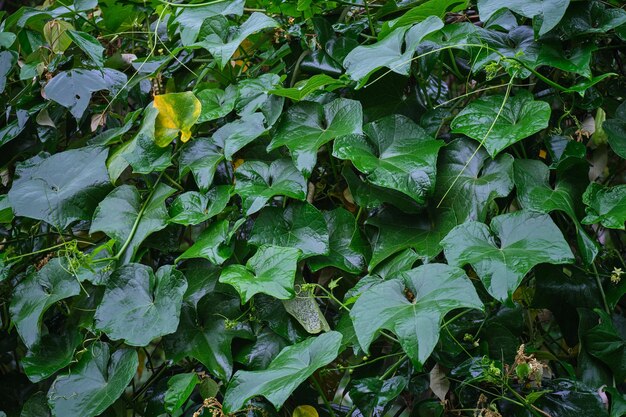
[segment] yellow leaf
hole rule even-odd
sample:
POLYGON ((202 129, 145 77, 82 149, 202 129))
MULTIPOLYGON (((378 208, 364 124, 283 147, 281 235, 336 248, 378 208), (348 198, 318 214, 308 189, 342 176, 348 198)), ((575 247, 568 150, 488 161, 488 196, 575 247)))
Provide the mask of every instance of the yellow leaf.
POLYGON ((296 407, 292 415, 292 417, 319 417, 319 416, 315 408, 309 405, 303 405, 296 407))
POLYGON ((179 131, 181 134, 180 138, 182 142, 187 142, 191 136, 191 128, 197 121, 201 112, 201 103, 192 92, 186 92, 182 93, 171 93, 154 96, 154 107, 158 109, 159 113, 155 122, 155 141, 158 146, 165 147, 178 137, 179 131))

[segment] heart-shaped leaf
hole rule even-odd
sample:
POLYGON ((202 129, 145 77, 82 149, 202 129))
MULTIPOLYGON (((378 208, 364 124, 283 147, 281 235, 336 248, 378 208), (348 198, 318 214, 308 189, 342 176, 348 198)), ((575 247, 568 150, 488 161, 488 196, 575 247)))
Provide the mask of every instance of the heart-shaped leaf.
POLYGON ((401 394, 407 386, 409 381, 406 377, 399 375, 386 380, 382 380, 374 377, 361 379, 354 381, 354 386, 349 390, 350 396, 363 416, 371 416, 384 415, 385 406, 401 394))
POLYGON ((30 270, 19 284, 15 288, 9 309, 13 323, 14 323, 18 333, 26 346, 30 348, 40 340, 41 332, 41 323, 44 313, 58 301, 77 295, 80 291, 79 281, 67 271, 67 266, 62 264, 62 258, 55 258, 46 264, 40 271, 30 270))
POLYGON ((196 225, 205 221, 222 212, 228 203, 232 186, 216 186, 210 190, 207 194, 191 191, 186 192, 178 196, 174 201, 169 209, 170 217, 169 222, 184 225, 196 225))
POLYGON ((253 113, 224 125, 217 130, 213 135, 214 142, 223 148, 223 153, 226 159, 230 161, 234 154, 255 140, 266 132, 265 121, 265 117, 260 113, 253 113))
POLYGON ((427 359, 436 345, 439 338, 439 330, 444 316, 452 310, 459 308, 471 308, 482 309, 483 306, 471 282, 462 269, 443 264, 427 264, 399 274, 399 279, 384 281, 366 290, 355 303, 350 313, 359 343, 364 351, 368 352, 379 331, 383 329, 389 330, 398 336, 400 344, 415 366, 419 368, 427 359))
POLYGON ((114 189, 98 206, 94 214, 91 225, 90 234, 100 231, 105 233, 110 237, 116 240, 119 249, 124 248, 125 242, 129 240, 121 259, 126 263, 133 258, 139 246, 150 234, 163 229, 167 226, 168 215, 165 205, 165 201, 175 190, 163 184, 159 184, 147 201, 143 201, 137 189, 131 185, 123 185, 114 189))
POLYGON ((219 164, 224 158, 223 152, 215 142, 215 141, 209 138, 204 137, 195 139, 182 149, 179 162, 179 174, 181 177, 191 172, 201 192, 207 192, 213 182, 213 178, 219 164))
POLYGON ((332 266, 347 272, 357 274, 365 269, 366 264, 367 244, 362 235, 357 225, 355 217, 345 209, 341 208, 337 208, 336 210, 322 212, 329 230, 329 245, 330 249, 328 255, 318 256, 314 257, 309 260, 309 266, 314 272, 328 266, 332 266))
POLYGON ((229 114, 234 108, 237 97, 237 90, 234 85, 229 85, 225 90, 217 89, 204 89, 197 93, 197 97, 201 104, 201 113, 197 122, 200 123, 220 118, 229 114))
POLYGON ((585 224, 594 224, 601 223, 604 227, 624 230, 626 219, 626 185, 617 185, 613 187, 605 187, 597 183, 591 183, 583 195, 583 201, 586 206, 586 216, 581 222, 585 224))
POLYGON ((315 207, 307 203, 292 203, 285 209, 274 207, 268 207, 262 210, 256 220, 248 243, 258 246, 269 245, 300 249, 302 252, 301 259, 316 255, 324 255, 329 253, 329 234, 325 219, 315 207))
POLYGON ((421 22, 410 27, 401 27, 388 34, 385 38, 371 45, 355 47, 346 57, 343 62, 347 74, 361 86, 365 84, 371 74, 380 68, 387 67, 392 71, 402 75, 408 75, 413 55, 417 47, 425 36, 444 27, 442 20, 435 16, 429 16, 421 22))
POLYGON ((222 272, 219 281, 233 286, 241 296, 242 305, 246 303, 257 293, 264 293, 279 299, 289 299, 294 297, 294 283, 297 263, 300 253, 299 249, 271 246, 261 246, 253 256, 247 261, 246 265, 228 265, 222 272))
POLYGON ((242 205, 246 215, 250 215, 260 210, 272 197, 280 195, 300 200, 305 200, 307 192, 307 183, 303 176, 294 166, 291 160, 285 159, 273 160, 269 165, 261 161, 247 161, 237 168, 235 175, 236 180, 235 187, 235 192, 241 196, 242 200, 242 205))
POLYGON ((104 294, 95 314, 95 322, 96 328, 103 331, 113 340, 124 340, 126 344, 133 346, 146 346, 155 338, 174 332, 177 329, 183 295, 187 287, 187 283, 184 276, 171 265, 162 266, 155 274, 150 267, 140 264, 129 264, 121 267, 115 271, 107 281, 104 294))
POLYGON ((159 112, 155 124, 155 141, 158 146, 165 147, 178 137, 179 131, 181 134, 180 138, 182 142, 187 142, 191 136, 191 127, 197 122, 202 110, 202 106, 200 102, 193 93, 188 91, 181 93, 171 93, 155 96, 153 105, 159 112))
POLYGON ((111 188, 105 163, 108 152, 106 148, 86 147, 60 152, 46 158, 36 156, 16 166, 14 182, 8 194, 9 201, 15 215, 42 220, 62 230, 77 220, 89 220, 97 206, 111 188))
POLYGON ((626 102, 623 102, 617 109, 615 113, 615 118, 609 119, 604 122, 602 126, 608 137, 608 141, 613 151, 622 158, 626 159, 626 102))
POLYGON ((192 393, 196 385, 200 383, 197 375, 194 371, 190 373, 178 374, 171 377, 167 382, 168 388, 165 393, 164 400, 165 408, 169 413, 173 413, 182 407, 192 393))
POLYGON ((543 35, 555 27, 560 22, 564 15, 569 4, 569 0, 558 0, 546 2, 541 0, 511 0, 504 3, 497 0, 479 0, 477 5, 482 19, 486 21, 500 9, 506 8, 516 13, 528 18, 532 18, 539 22, 538 28, 538 36, 543 35))
POLYGON ((265 371, 238 371, 230 382, 224 398, 223 409, 225 413, 231 413, 241 409, 249 399, 257 395, 261 395, 268 399, 278 410, 295 389, 317 370, 333 361, 338 355, 342 337, 340 333, 332 331, 285 348, 280 353, 271 363, 265 371))
POLYGON ((456 226, 441 242, 450 265, 462 266, 470 263, 491 295, 502 302, 507 302, 517 288, 526 274, 536 265, 543 263, 560 264, 574 262, 574 257, 560 230, 548 215, 521 211, 493 217, 490 227, 482 223, 472 221, 456 226))
POLYGON ((361 104, 356 101, 341 98, 324 105, 314 102, 301 102, 291 107, 279 123, 268 149, 270 151, 285 145, 290 151, 296 166, 308 179, 317 161, 317 152, 320 147, 335 138, 345 135, 362 133, 362 124, 363 116, 361 104))
POLYGON ((232 374, 233 362, 231 346, 234 338, 240 338, 253 339, 249 324, 236 321, 242 314, 239 297, 234 295, 215 292, 211 292, 194 301, 188 297, 183 304, 178 328, 175 333, 164 337, 163 341, 165 353, 167 358, 177 362, 186 357, 194 358, 201 362, 208 370, 212 374, 222 380, 228 380, 232 374))
POLYGON ((366 174, 369 181, 379 186, 399 191, 411 197, 419 204, 424 204, 427 197, 434 187, 435 181, 437 154, 444 142, 435 140, 427 135, 422 128, 406 117, 398 115, 394 115, 369 124, 364 127, 365 136, 352 135, 340 137, 334 141, 333 155, 338 158, 351 160, 357 169, 366 174))
POLYGON ((461 133, 480 142, 492 158, 509 146, 538 132, 548 126, 551 111, 549 104, 543 101, 535 101, 531 94, 519 94, 513 97, 508 97, 505 101, 505 96, 498 95, 485 97, 474 100, 455 117, 451 124, 452 132, 461 133))
POLYGON ((233 252, 233 244, 230 242, 232 237, 245 219, 240 220, 231 225, 227 219, 213 222, 202 232, 193 245, 180 255, 177 261, 185 259, 202 258, 209 260, 212 264, 219 265, 229 259, 233 252))
POLYGON ((71 367, 68 372, 58 376, 52 385, 48 393, 48 401, 54 417, 69 416, 95 417, 103 412, 120 397, 135 374, 138 367, 138 357, 135 350, 127 349, 120 349, 111 354, 108 344, 101 342, 94 342, 85 352, 76 365, 71 367))

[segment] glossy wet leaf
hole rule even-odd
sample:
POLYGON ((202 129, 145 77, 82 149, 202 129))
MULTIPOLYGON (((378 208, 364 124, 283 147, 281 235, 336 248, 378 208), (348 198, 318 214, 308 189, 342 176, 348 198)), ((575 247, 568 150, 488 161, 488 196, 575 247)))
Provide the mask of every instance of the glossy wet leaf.
POLYGON ((237 113, 240 117, 245 118, 252 115, 256 112, 260 112, 265 118, 265 124, 268 128, 273 126, 283 111, 284 98, 270 94, 271 91, 281 86, 281 77, 276 74, 266 73, 254 78, 242 79, 237 85, 238 96, 236 101, 235 108, 237 113))
POLYGON ((626 185, 617 185, 613 187, 605 187, 597 183, 591 183, 583 195, 582 199, 586 207, 586 215, 582 222, 584 224, 595 224, 599 223, 608 228, 619 229, 624 230, 626 219, 626 185))
POLYGON ((485 221, 491 205, 496 198, 506 197, 511 191, 513 187, 513 158, 507 154, 501 154, 494 159, 490 158, 484 148, 479 148, 477 143, 464 139, 460 139, 452 142, 444 148, 439 159, 436 188, 434 200, 438 206, 437 210, 449 210, 452 214, 457 225, 469 220, 485 221))
POLYGON ((626 23, 626 11, 616 7, 607 7, 602 2, 594 1, 582 3, 575 2, 569 9, 562 22, 561 29, 567 37, 583 37, 587 35, 599 33, 605 33, 626 23))
POLYGON ((230 258, 233 252, 233 246, 231 243, 231 238, 241 224, 241 220, 231 226, 228 220, 219 220, 208 226, 198 237, 194 244, 179 256, 178 260, 198 258, 203 258, 208 260, 213 264, 220 265, 230 258))
POLYGON ((171 377, 167 383, 168 387, 164 398, 165 408, 169 413, 173 413, 181 408, 187 400, 193 391, 196 385, 200 383, 197 375, 194 371, 190 373, 178 374, 171 377))
POLYGON ((349 391, 350 397, 355 403, 362 415, 381 417, 384 414, 385 406, 401 394, 408 385, 408 381, 406 377, 402 376, 395 376, 386 380, 382 380, 378 378, 365 378, 354 381, 354 386, 349 391))
POLYGON ((222 147, 225 158, 230 161, 236 153, 265 133, 267 130, 264 123, 265 119, 261 113, 254 113, 252 114, 224 125, 213 134, 214 141, 222 147))
POLYGON ((22 340, 27 347, 31 347, 40 341, 43 315, 47 310, 59 301, 79 294, 80 286, 77 279, 67 271, 66 266, 62 264, 62 258, 55 258, 49 262, 39 271, 29 270, 23 279, 16 287, 9 308, 12 320, 22 340))
POLYGON ((231 186, 216 186, 210 190, 205 194, 194 191, 189 191, 179 195, 172 203, 169 209, 170 218, 168 222, 184 225, 196 225, 205 221, 215 216, 223 211, 227 205, 230 198, 231 186))
POLYGON ((607 119, 602 125, 604 130, 608 136, 608 141, 613 151, 622 158, 626 159, 626 101, 618 107, 615 113, 615 117, 607 119))
POLYGON ((338 355, 342 337, 340 333, 332 331, 285 348, 271 363, 265 371, 238 371, 229 384, 224 398, 223 409, 227 414, 241 409, 249 399, 257 395, 262 395, 278 409, 279 409, 295 389, 317 370, 333 361, 338 355))
MULTIPOLYGON (((17 55, 10 51, 2 51, 0 54, 0 93, 4 92, 6 87, 7 77, 12 70, 17 61, 17 55)), ((4 138, 0 143, 4 144, 9 141, 4 138)))
POLYGON ((588 352, 609 366, 614 373, 616 381, 623 381, 626 377, 626 342, 620 334, 610 316, 600 309, 595 310, 599 317, 598 324, 583 335, 585 345, 588 352))
POLYGON ((97 67, 102 68, 104 65, 104 61, 103 54, 105 50, 97 39, 87 33, 73 30, 69 30, 64 33, 92 60, 92 61, 97 67))
POLYGON ((45 86, 44 91, 46 98, 54 101, 67 108, 76 119, 80 119, 88 108, 93 93, 102 90, 108 90, 111 96, 115 96, 123 87, 127 81, 127 76, 123 73, 112 69, 106 68, 101 70, 74 69, 67 71, 61 72, 54 76, 45 86))
POLYGON ((427 135, 423 129, 406 117, 395 115, 370 123, 364 127, 364 136, 350 135, 337 138, 334 143, 333 155, 338 158, 351 160, 356 168, 367 175, 367 179, 372 183, 379 186, 399 191, 409 196, 419 204, 424 204, 427 198, 434 188, 435 180, 437 155, 444 142, 435 140, 427 135))
POLYGON ((366 257, 368 250, 368 246, 357 225, 355 217, 345 209, 341 208, 337 208, 331 211, 322 212, 329 230, 329 251, 328 255, 317 256, 310 259, 308 263, 312 270, 316 271, 329 266, 335 267, 344 271, 356 274, 364 270, 366 266, 366 257))
POLYGON ((183 45, 188 46, 192 44, 196 41, 202 25, 205 20, 218 15, 225 15, 223 16, 233 15, 242 16, 244 9, 244 0, 235 0, 230 2, 220 2, 208 4, 202 6, 190 8, 178 8, 175 21, 178 25, 178 27, 183 45))
POLYGON ((574 258, 568 245, 559 229, 548 215, 521 211, 501 215, 493 218, 489 227, 485 224, 473 221, 467 222, 456 227, 441 241, 447 260, 451 265, 460 266, 470 264, 482 281, 489 293, 500 302, 507 302, 517 288, 526 274, 535 266, 541 263, 563 264, 573 262, 574 258))
POLYGON ((127 239, 129 242, 121 258, 124 263, 130 262, 141 244, 148 236, 157 231, 161 230, 167 226, 168 215, 165 205, 165 200, 173 194, 175 190, 163 184, 159 184, 147 201, 142 197, 137 189, 131 185, 123 185, 114 189, 98 206, 93 216, 90 230, 90 234, 97 232, 103 232, 116 241, 118 250, 122 249, 127 239))
POLYGON ((535 19, 539 24, 538 35, 541 36, 553 29, 561 20, 565 14, 569 4, 569 0, 555 0, 551 1, 533 0, 528 1, 524 0, 512 0, 505 3, 495 0, 479 0, 477 5, 482 19, 486 21, 496 12, 502 8, 506 8, 525 17, 535 19))
POLYGON ((474 100, 458 114, 452 122, 451 127, 454 133, 461 133, 483 144, 489 155, 493 157, 509 146, 538 132, 547 127, 550 116, 550 106, 545 101, 535 101, 531 94, 519 94, 504 100, 504 96, 497 95, 484 97, 474 100))
POLYGON ((403 349, 417 368, 422 366, 436 345, 439 338, 439 328, 446 313, 458 308, 471 308, 482 309, 483 306, 471 282, 462 269, 442 264, 427 264, 400 274, 396 279, 392 279, 373 286, 361 295, 352 308, 350 313, 359 342, 364 351, 368 352, 371 344, 376 338, 380 330, 386 329, 397 335, 403 349))
POLYGON ((200 90, 196 95, 201 104, 201 112, 197 122, 200 123, 217 119, 228 115, 234 108, 237 95, 237 89, 232 85, 223 90, 216 88, 200 90))
POLYGON ((425 36, 443 27, 443 22, 437 16, 430 16, 423 21, 410 27, 400 27, 394 30, 383 39, 371 45, 359 46, 352 50, 345 58, 343 62, 347 74, 361 86, 365 84, 372 73, 383 67, 402 75, 408 75, 412 58, 417 47, 425 36))
POLYGON ((240 25, 233 31, 231 31, 227 20, 221 15, 212 18, 209 22, 205 21, 200 31, 201 40, 194 45, 200 46, 208 50, 213 56, 220 67, 223 68, 229 63, 231 58, 241 44, 248 36, 267 28, 277 27, 278 23, 273 19, 259 12, 253 12, 247 20, 240 25))
POLYGON ((301 252, 294 248, 271 246, 261 246, 253 256, 247 261, 246 265, 230 265, 224 268, 220 276, 220 282, 229 284, 235 288, 241 297, 242 304, 247 303, 256 293, 263 293, 279 299, 289 299, 295 297, 294 284, 297 262, 301 252))
POLYGON ((297 168, 308 178, 312 172, 317 160, 317 151, 321 146, 338 137, 345 135, 362 133, 362 123, 363 115, 360 103, 356 101, 341 98, 324 105, 313 102, 302 102, 290 107, 279 123, 268 149, 273 150, 285 145, 289 150, 297 168))
POLYGON ((293 87, 287 88, 278 88, 270 91, 271 94, 286 97, 294 101, 300 101, 304 99, 313 92, 323 88, 326 90, 331 91, 344 85, 341 81, 325 74, 317 74, 308 79, 296 83, 293 87))
POLYGON ((104 295, 95 313, 95 322, 96 328, 103 331, 111 340, 124 340, 127 345, 136 346, 145 346, 158 337, 172 333, 177 329, 183 295, 188 286, 184 276, 171 265, 161 267, 155 274, 149 266, 133 263, 118 268, 107 281, 104 295))
POLYGON ((182 177, 188 173, 192 173, 200 191, 205 192, 210 188, 216 171, 219 164, 224 158, 223 152, 211 138, 202 137, 196 139, 185 146, 181 152, 179 163, 179 175, 182 177))
POLYGON ((294 203, 289 204, 285 210, 277 207, 267 207, 261 211, 255 221, 253 229, 248 242, 259 247, 264 244, 299 249, 302 251, 301 258, 306 258, 316 255, 325 255, 330 251, 328 226, 323 216, 315 207, 308 203, 294 203))
MULTIPOLYGON (((25 403, 20 414, 20 417, 51 417, 51 411, 48 405, 46 395, 45 393, 40 391, 32 395, 25 403)), ((6 417, 5 413, 1 411, 0 416, 6 417)))
POLYGON ((176 362, 186 357, 194 358, 204 365, 211 374, 222 380, 228 380, 232 374, 233 366, 233 360, 231 346, 234 338, 253 338, 248 323, 235 322, 241 315, 239 296, 215 292, 210 292, 196 301, 186 299, 182 307, 179 325, 175 333, 164 337, 163 341, 166 357, 176 362))
POLYGON ((307 191, 307 183, 301 173, 296 169, 291 160, 285 159, 273 160, 269 165, 261 161, 247 161, 237 168, 235 174, 236 182, 234 191, 242 197, 242 205, 246 215, 250 215, 262 209, 270 199, 276 196, 283 196, 299 200, 305 200, 307 191))
POLYGON ((31 348, 21 362, 25 373, 32 382, 38 382, 44 380, 65 367, 70 364, 73 359, 75 350, 81 341, 78 332, 70 330, 65 333, 60 335, 46 334, 31 348))
POLYGON ((155 123, 155 141, 158 146, 164 147, 170 144, 176 137, 177 139, 180 131, 180 138, 183 143, 188 141, 191 136, 191 128, 198 120, 200 116, 202 108, 201 103, 192 92, 185 92, 181 93, 171 93, 154 96, 154 107, 159 110, 155 123))
POLYGON ((46 157, 35 156, 16 166, 14 182, 8 194, 9 202, 15 214, 44 221, 62 230, 77 220, 89 220, 97 206, 111 188, 105 164, 108 150, 100 147, 87 147, 62 152, 46 157))
POLYGON ((58 376, 52 385, 48 393, 48 403, 52 410, 52 415, 56 417, 67 416, 78 416, 93 417, 99 415, 119 398, 137 371, 138 359, 136 351, 124 348, 111 353, 111 349, 108 344, 98 341, 90 345, 76 364, 71 367, 67 372, 58 376))

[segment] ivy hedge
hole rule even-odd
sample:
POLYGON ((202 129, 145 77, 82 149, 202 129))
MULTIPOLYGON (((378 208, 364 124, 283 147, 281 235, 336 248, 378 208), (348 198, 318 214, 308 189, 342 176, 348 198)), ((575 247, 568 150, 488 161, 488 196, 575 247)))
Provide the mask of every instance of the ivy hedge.
POLYGON ((4 109, 0 129, 0 416, 41 417, 211 416, 388 417, 620 417, 626 415, 625 217, 626 213, 626 11, 620 1, 518 0, 210 0, 49 0, 0 3, 0 102, 4 109))

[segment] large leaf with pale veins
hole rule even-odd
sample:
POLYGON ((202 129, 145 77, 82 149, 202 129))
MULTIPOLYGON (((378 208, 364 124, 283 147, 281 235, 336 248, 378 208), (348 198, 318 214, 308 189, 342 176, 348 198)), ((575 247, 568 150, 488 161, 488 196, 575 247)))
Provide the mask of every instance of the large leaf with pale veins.
POLYGON ((301 259, 316 255, 326 255, 329 251, 329 234, 326 222, 321 213, 313 205, 306 203, 293 203, 284 209, 276 207, 268 207, 261 211, 255 222, 249 242, 254 245, 260 246, 264 244, 301 249, 302 253, 301 259))
POLYGON ((109 345, 98 341, 89 346, 76 365, 71 367, 66 373, 58 376, 52 385, 48 393, 48 402, 51 408, 53 416, 58 417, 76 416, 91 417, 99 415, 120 397, 135 374, 138 367, 138 357, 135 350, 127 349, 120 349, 111 354, 109 345))
POLYGON ((408 118, 400 115, 394 115, 372 122, 364 127, 365 135, 350 135, 337 138, 334 143, 333 155, 338 158, 351 160, 356 168, 367 175, 367 179, 375 185, 400 191, 413 199, 419 204, 424 204, 426 199, 433 189, 435 182, 437 155, 444 142, 429 137, 423 129, 408 118))
POLYGON ((237 168, 235 175, 236 180, 235 187, 235 192, 241 196, 242 200, 242 206, 247 216, 260 210, 272 197, 280 195, 300 200, 305 200, 307 191, 307 183, 301 173, 296 169, 291 160, 287 159, 279 159, 271 162, 269 165, 261 161, 247 161, 237 168))
POLYGON ((39 271, 29 270, 24 278, 16 287, 13 293, 9 310, 18 333, 26 346, 31 347, 40 340, 41 332, 41 323, 44 313, 57 302, 80 293, 80 286, 78 280, 67 271, 67 266, 62 264, 62 258, 55 258, 49 262, 39 271))
POLYGON ((357 300, 350 313, 359 343, 366 353, 381 329, 390 330, 398 336, 401 345, 416 367, 421 367, 438 342, 440 326, 444 316, 450 311, 459 308, 473 308, 482 309, 483 306, 471 282, 462 269, 444 264, 426 264, 406 272, 401 273, 399 278, 382 282, 366 290, 357 300))
POLYGON ((16 166, 15 177, 12 187, 8 194, 11 207, 16 215, 42 220, 60 229, 64 229, 76 220, 89 220, 99 202, 103 199, 111 188, 105 163, 108 152, 107 148, 91 147, 87 147, 61 152, 45 158, 36 156, 16 166))
POLYGON ((466 139, 460 139, 454 141, 445 147, 439 159, 436 188, 434 201, 438 206, 438 210, 449 210, 455 221, 455 225, 470 220, 484 221, 489 211, 489 207, 495 198, 507 197, 513 187, 513 158, 507 154, 502 154, 492 160, 483 148, 477 149, 479 145, 466 139))
POLYGON ((247 262, 245 266, 236 264, 227 266, 220 275, 220 282, 232 285, 239 293, 243 304, 247 303, 254 294, 263 293, 279 299, 287 299, 295 297, 294 284, 297 263, 300 253, 299 249, 273 246, 262 246, 257 251, 247 262))
POLYGON ((317 152, 320 147, 335 138, 345 135, 362 133, 362 122, 363 116, 361 104, 357 101, 340 98, 324 105, 314 102, 301 102, 291 107, 279 123, 267 151, 269 151, 285 145, 290 151, 296 167, 307 177, 311 174, 317 160, 317 152))
POLYGON ((505 96, 498 95, 485 97, 474 100, 457 115, 451 124, 453 133, 461 133, 481 143, 492 157, 496 155, 509 146, 538 132, 548 126, 551 111, 548 103, 543 101, 535 101, 531 95, 518 93, 515 97, 508 97, 505 102, 505 96))
POLYGON ((228 386, 224 399, 223 409, 224 413, 231 413, 241 409, 250 398, 261 395, 268 399, 278 410, 295 389, 318 369, 330 363, 337 357, 341 345, 342 335, 338 332, 332 331, 316 337, 307 339, 300 343, 284 348, 264 371, 238 371, 228 386))
POLYGON ((543 263, 560 264, 574 262, 574 257, 560 230, 548 215, 521 211, 493 217, 490 227, 480 222, 470 221, 456 227, 441 241, 446 257, 451 265, 460 266, 470 264, 476 272, 491 295, 502 302, 508 301, 527 273, 536 265, 543 263))
POLYGON ((552 0, 548 1, 540 0, 511 0, 504 2, 497 0, 479 0, 477 4, 482 21, 486 21, 495 13, 502 8, 506 8, 525 17, 537 19, 540 23, 539 26, 538 35, 543 35, 552 29, 560 22, 564 15, 569 4, 569 0, 552 0))
POLYGON ((119 267, 107 281, 104 295, 95 313, 95 322, 96 328, 103 331, 113 340, 123 339, 126 344, 133 346, 146 346, 155 338, 174 332, 177 329, 183 295, 187 287, 187 283, 184 276, 171 265, 162 266, 155 274, 149 266, 133 263, 119 267))
POLYGON ((201 362, 208 370, 212 374, 222 380, 228 380, 232 374, 233 366, 233 360, 231 346, 234 338, 242 338, 249 339, 253 338, 249 325, 245 322, 241 323, 231 324, 230 321, 234 321, 242 315, 239 297, 229 294, 212 292, 205 295, 196 302, 188 298, 183 304, 178 328, 174 334, 166 336, 163 340, 166 357, 176 362, 186 357, 194 358, 201 362))
POLYGON ((168 213, 165 207, 165 201, 175 190, 163 184, 159 184, 152 194, 147 202, 142 200, 138 190, 133 185, 123 185, 113 190, 98 206, 94 214, 90 230, 91 234, 100 231, 105 233, 110 237, 116 240, 117 246, 120 250, 128 238, 130 241, 121 259, 126 263, 133 258, 139 246, 149 235, 166 227, 168 218, 168 213), (136 222, 134 234, 130 235, 136 222))

